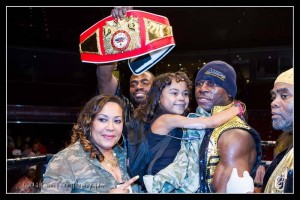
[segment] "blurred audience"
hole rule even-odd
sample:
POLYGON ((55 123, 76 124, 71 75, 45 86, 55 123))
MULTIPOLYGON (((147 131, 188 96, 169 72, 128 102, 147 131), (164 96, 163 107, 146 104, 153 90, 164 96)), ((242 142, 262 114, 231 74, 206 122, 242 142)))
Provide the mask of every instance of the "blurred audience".
POLYGON ((13 193, 35 193, 37 192, 37 188, 35 186, 34 179, 35 181, 36 174, 36 170, 32 168, 30 168, 26 171, 25 175, 20 178, 15 184, 12 188, 10 192, 13 193))

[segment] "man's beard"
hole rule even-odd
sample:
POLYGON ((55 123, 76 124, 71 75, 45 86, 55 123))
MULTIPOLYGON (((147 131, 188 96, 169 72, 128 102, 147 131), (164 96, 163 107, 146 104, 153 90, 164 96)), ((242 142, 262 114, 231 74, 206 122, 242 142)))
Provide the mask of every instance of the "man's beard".
POLYGON ((135 105, 133 106, 137 106, 135 107, 139 106, 140 104, 144 104, 146 102, 145 98, 135 98, 132 96, 130 96, 130 98, 131 102, 135 105))
POLYGON ((272 121, 272 125, 273 129, 277 130, 288 131, 292 131, 293 129, 293 115, 291 115, 287 118, 289 119, 279 119, 272 121))

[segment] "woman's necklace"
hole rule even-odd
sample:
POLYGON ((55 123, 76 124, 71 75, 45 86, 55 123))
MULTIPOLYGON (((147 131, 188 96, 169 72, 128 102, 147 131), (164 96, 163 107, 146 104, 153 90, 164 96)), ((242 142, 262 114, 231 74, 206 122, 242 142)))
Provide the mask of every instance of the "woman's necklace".
POLYGON ((114 167, 114 168, 118 166, 119 166, 118 159, 117 160, 116 155, 117 154, 113 153, 113 159, 110 160, 105 158, 104 156, 104 160, 107 166, 110 167, 114 167))

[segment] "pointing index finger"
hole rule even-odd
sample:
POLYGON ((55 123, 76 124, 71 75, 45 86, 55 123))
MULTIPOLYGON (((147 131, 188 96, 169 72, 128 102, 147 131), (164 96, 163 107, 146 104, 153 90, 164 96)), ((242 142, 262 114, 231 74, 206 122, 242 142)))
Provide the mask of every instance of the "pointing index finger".
POLYGON ((123 183, 120 187, 123 189, 125 189, 126 188, 137 180, 138 180, 139 176, 138 175, 130 179, 123 183))

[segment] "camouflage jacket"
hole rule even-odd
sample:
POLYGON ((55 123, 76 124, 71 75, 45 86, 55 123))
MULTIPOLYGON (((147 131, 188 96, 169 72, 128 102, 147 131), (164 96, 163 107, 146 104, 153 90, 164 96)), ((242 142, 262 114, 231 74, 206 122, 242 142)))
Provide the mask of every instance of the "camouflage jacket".
MULTIPOLYGON (((84 151, 79 141, 77 142, 54 155, 49 162, 46 169, 43 179, 41 193, 108 193, 112 189, 117 187, 118 183, 113 176, 102 167, 97 159, 91 159, 88 153, 84 151)), ((117 146, 113 149, 118 158, 122 175, 122 180, 125 181, 129 179, 129 175, 127 174, 126 163, 126 153, 122 147, 117 146)), ((133 192, 137 192, 137 187, 135 184, 132 188, 133 192)))
MULTIPOLYGON (((204 129, 200 130, 194 129, 184 129, 181 144, 181 148, 177 155, 172 163, 165 168, 160 171, 154 176, 152 192, 155 193, 167 193, 171 192, 180 193, 192 193, 196 192, 199 187, 199 151, 201 143, 205 133, 204 129)), ((207 117, 211 115, 202 109, 199 106, 196 110, 196 113, 191 113, 187 116, 191 118, 202 117, 207 117)))

